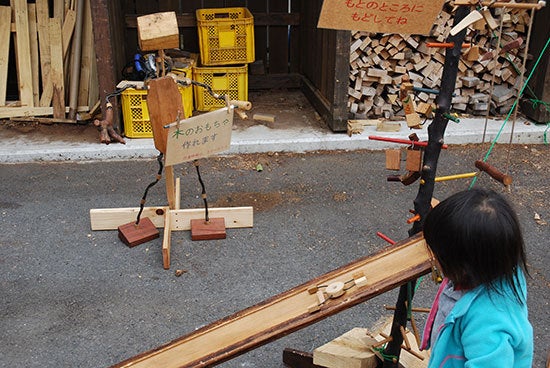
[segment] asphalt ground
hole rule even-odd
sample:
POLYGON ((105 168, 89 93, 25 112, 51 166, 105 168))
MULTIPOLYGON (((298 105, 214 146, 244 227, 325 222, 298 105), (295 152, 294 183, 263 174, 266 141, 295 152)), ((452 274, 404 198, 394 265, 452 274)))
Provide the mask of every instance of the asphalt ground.
MULTIPOLYGON (((379 231, 396 240, 404 239, 410 226, 406 223, 418 186, 386 182, 385 155, 380 151, 331 152, 299 154, 256 154, 202 159, 201 172, 206 185, 210 206, 254 206, 254 228, 229 229, 225 240, 191 242, 189 232, 175 232, 172 236, 172 268, 167 271, 162 268, 161 238, 130 249, 118 240, 116 231, 91 231, 89 209, 137 206, 147 184, 154 179, 157 168, 155 160, 140 160, 113 162, 0 164, 0 266, 0 332, 0 367, 106 367, 155 347, 387 246, 375 233, 379 231), (186 271, 180 278, 174 274, 177 268, 186 271)), ((502 193, 514 204, 523 225, 530 270, 528 303, 535 341, 535 367, 543 367, 550 344, 549 323, 550 267, 548 262, 550 209, 549 202, 549 147, 545 145, 496 146, 488 162, 512 174, 514 182, 508 189, 484 174, 474 185, 493 188, 502 193)), ((355 327, 369 327, 387 312, 383 306, 395 303, 398 293, 394 290, 224 363, 220 367, 281 368, 283 348, 289 347, 309 352, 355 327)), ((452 146, 441 154, 438 175, 476 171, 472 163, 486 154, 487 145, 452 146)), ((182 208, 201 208, 200 187, 192 164, 176 166, 176 171, 182 178, 182 208)), ((428 308, 437 288, 431 280, 424 278, 414 299, 415 306, 428 308)), ((434 197, 441 199, 470 185, 469 179, 437 183, 434 197)), ((165 205, 164 181, 149 191, 148 205, 165 205)))

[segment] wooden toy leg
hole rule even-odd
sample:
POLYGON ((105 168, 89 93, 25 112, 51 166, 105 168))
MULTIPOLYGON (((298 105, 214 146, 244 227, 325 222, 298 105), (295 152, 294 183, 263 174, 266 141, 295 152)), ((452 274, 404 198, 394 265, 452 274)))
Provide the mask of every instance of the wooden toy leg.
POLYGON ((171 209, 175 209, 176 198, 174 173, 173 166, 167 166, 165 169, 166 192, 168 203, 169 208, 171 209))
POLYGON ((171 240, 171 214, 168 210, 165 214, 165 219, 163 239, 162 250, 163 262, 163 266, 167 271, 170 267, 170 262, 171 240))

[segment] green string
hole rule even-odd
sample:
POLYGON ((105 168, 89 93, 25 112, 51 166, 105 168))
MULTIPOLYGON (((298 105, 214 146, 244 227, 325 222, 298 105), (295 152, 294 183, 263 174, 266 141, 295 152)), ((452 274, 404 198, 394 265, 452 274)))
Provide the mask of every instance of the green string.
MULTIPOLYGON (((550 36, 546 43, 532 69, 528 77, 525 81, 521 89, 518 97, 514 102, 505 119, 499 130, 488 151, 483 159, 483 162, 486 162, 493 149, 497 142, 503 130, 516 106, 518 102, 534 73, 547 48, 550 43, 550 36)), ((477 176, 474 177, 469 187, 470 190, 473 187, 477 180, 477 176)))
POLYGON ((380 354, 384 360, 388 361, 392 361, 397 360, 398 357, 394 355, 386 354, 384 353, 385 347, 388 344, 385 344, 381 347, 377 348, 373 347, 372 349, 380 354))

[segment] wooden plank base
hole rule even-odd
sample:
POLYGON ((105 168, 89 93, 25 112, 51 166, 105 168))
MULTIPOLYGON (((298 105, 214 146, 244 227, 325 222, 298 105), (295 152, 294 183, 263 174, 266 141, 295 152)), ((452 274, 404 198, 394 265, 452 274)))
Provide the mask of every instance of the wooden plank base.
POLYGON ((119 226, 118 229, 118 235, 120 240, 130 247, 133 247, 151 240, 159 237, 159 231, 153 223, 149 218, 145 217, 146 218, 141 218, 139 224, 137 225, 133 222, 119 226))
POLYGON ((191 238, 193 241, 198 240, 206 240, 225 239, 226 235, 225 218, 210 218, 208 222, 203 219, 195 219, 191 220, 191 238))

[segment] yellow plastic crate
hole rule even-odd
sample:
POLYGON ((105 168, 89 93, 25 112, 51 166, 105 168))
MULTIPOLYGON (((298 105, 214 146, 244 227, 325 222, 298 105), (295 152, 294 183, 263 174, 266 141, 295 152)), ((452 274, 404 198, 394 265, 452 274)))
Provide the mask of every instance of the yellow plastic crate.
POLYGON ((209 66, 216 65, 224 65, 248 63, 254 62, 255 58, 254 39, 254 27, 253 16, 247 8, 217 8, 213 9, 200 9, 196 10, 196 14, 200 49, 201 64, 209 66))
MULTIPOLYGON (((228 95, 230 100, 248 100, 248 68, 246 64, 242 66, 228 67, 193 67, 193 80, 210 86, 214 92, 220 95, 228 95)), ((213 97, 205 88, 194 85, 194 90, 195 106, 197 111, 211 111, 225 106, 225 101, 213 97)))
MULTIPOLYGON (((147 101, 147 90, 129 88, 121 93, 121 101, 123 114, 124 130, 125 136, 131 138, 153 138, 153 133, 148 110, 147 101)), ((182 101, 185 112, 185 118, 191 117, 193 110, 193 94, 191 85, 186 87, 178 85, 178 88, 182 97, 182 101)))

